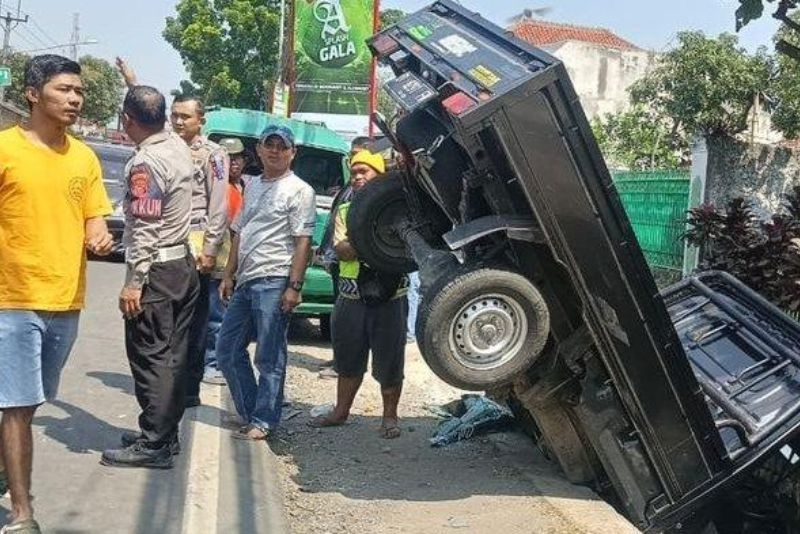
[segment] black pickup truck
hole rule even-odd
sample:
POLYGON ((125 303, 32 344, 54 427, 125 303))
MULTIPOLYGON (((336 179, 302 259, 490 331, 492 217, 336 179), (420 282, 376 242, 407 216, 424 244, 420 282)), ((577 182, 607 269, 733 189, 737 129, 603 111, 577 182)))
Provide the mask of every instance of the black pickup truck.
POLYGON ((375 57, 397 75, 386 88, 402 109, 402 116, 391 128, 379 116, 375 119, 403 157, 403 167, 373 181, 355 196, 348 218, 350 237, 362 260, 380 270, 394 272, 421 271, 422 300, 416 336, 426 362, 446 382, 465 389, 506 391, 535 426, 539 442, 572 482, 593 486, 644 532, 800 533, 798 466, 800 439, 800 326, 725 273, 701 273, 659 294, 563 63, 523 42, 450 0, 439 0, 368 40, 375 57))

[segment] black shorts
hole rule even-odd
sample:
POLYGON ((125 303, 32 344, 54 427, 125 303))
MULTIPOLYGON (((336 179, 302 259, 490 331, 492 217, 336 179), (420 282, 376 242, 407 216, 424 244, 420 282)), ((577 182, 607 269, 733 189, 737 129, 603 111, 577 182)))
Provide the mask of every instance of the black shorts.
POLYGON ((360 300, 341 297, 337 299, 332 317, 332 341, 334 356, 334 368, 341 377, 360 377, 366 373, 369 352, 372 351, 372 375, 382 387, 392 387, 402 383, 403 377, 406 340, 406 320, 408 309, 406 296, 402 296, 375 307, 369 307, 360 300))

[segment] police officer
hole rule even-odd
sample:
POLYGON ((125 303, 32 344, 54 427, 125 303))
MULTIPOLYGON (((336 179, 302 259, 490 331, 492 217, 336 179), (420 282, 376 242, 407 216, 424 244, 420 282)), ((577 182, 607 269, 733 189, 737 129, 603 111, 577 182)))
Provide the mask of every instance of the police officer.
POLYGON ((123 125, 126 132, 137 145, 137 151, 126 166, 125 229, 123 240, 126 247, 126 280, 118 301, 125 320, 126 349, 135 384, 135 393, 142 411, 139 417, 140 432, 122 435, 123 448, 104 451, 101 461, 104 465, 167 468, 172 467, 172 453, 176 452, 178 425, 184 411, 189 329, 199 289, 196 265, 188 247, 194 172, 192 157, 187 145, 179 137, 164 130, 165 98, 153 87, 135 86, 128 91, 123 104, 123 125))
MULTIPOLYGON (((200 134, 205 120, 205 109, 202 100, 197 97, 177 96, 171 105, 170 119, 173 131, 179 135, 190 148, 194 165, 191 219, 192 230, 190 240, 200 274, 200 295, 196 304, 190 332, 189 357, 186 394, 186 408, 200 405, 199 391, 204 369, 205 349, 205 339, 209 318, 209 290, 211 275, 216 263, 216 258, 228 227, 227 208, 227 190, 229 167, 229 158, 225 150, 200 134)), ((129 89, 137 85, 136 72, 119 56, 115 62, 129 89)))
POLYGON ((186 396, 186 408, 200 405, 199 390, 204 371, 205 355, 205 340, 209 319, 209 287, 217 256, 228 226, 227 200, 229 165, 229 157, 226 150, 201 135, 201 128, 205 121, 205 111, 202 101, 197 98, 177 96, 172 104, 170 118, 173 129, 190 147, 194 168, 191 219, 191 240, 197 260, 197 267, 200 273, 200 293, 194 312, 190 333, 186 396))

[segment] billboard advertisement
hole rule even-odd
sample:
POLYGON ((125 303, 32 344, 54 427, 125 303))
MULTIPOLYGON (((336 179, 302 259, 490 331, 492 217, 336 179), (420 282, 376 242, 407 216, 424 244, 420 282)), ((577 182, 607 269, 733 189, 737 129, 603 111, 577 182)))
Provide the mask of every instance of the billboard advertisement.
POLYGON ((373 73, 372 57, 364 41, 373 34, 378 0, 294 0, 294 64, 295 78, 292 111, 300 113, 339 114, 365 116, 370 113, 370 83, 373 73))

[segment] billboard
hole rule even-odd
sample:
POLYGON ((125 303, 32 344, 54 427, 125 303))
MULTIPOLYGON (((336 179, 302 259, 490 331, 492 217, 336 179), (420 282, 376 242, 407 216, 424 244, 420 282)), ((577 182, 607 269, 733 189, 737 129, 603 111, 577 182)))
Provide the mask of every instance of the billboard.
POLYGON ((370 83, 373 73, 372 57, 364 41, 373 34, 378 0, 294 0, 294 58, 295 78, 292 111, 302 113, 342 114, 366 116, 370 113, 370 83))

